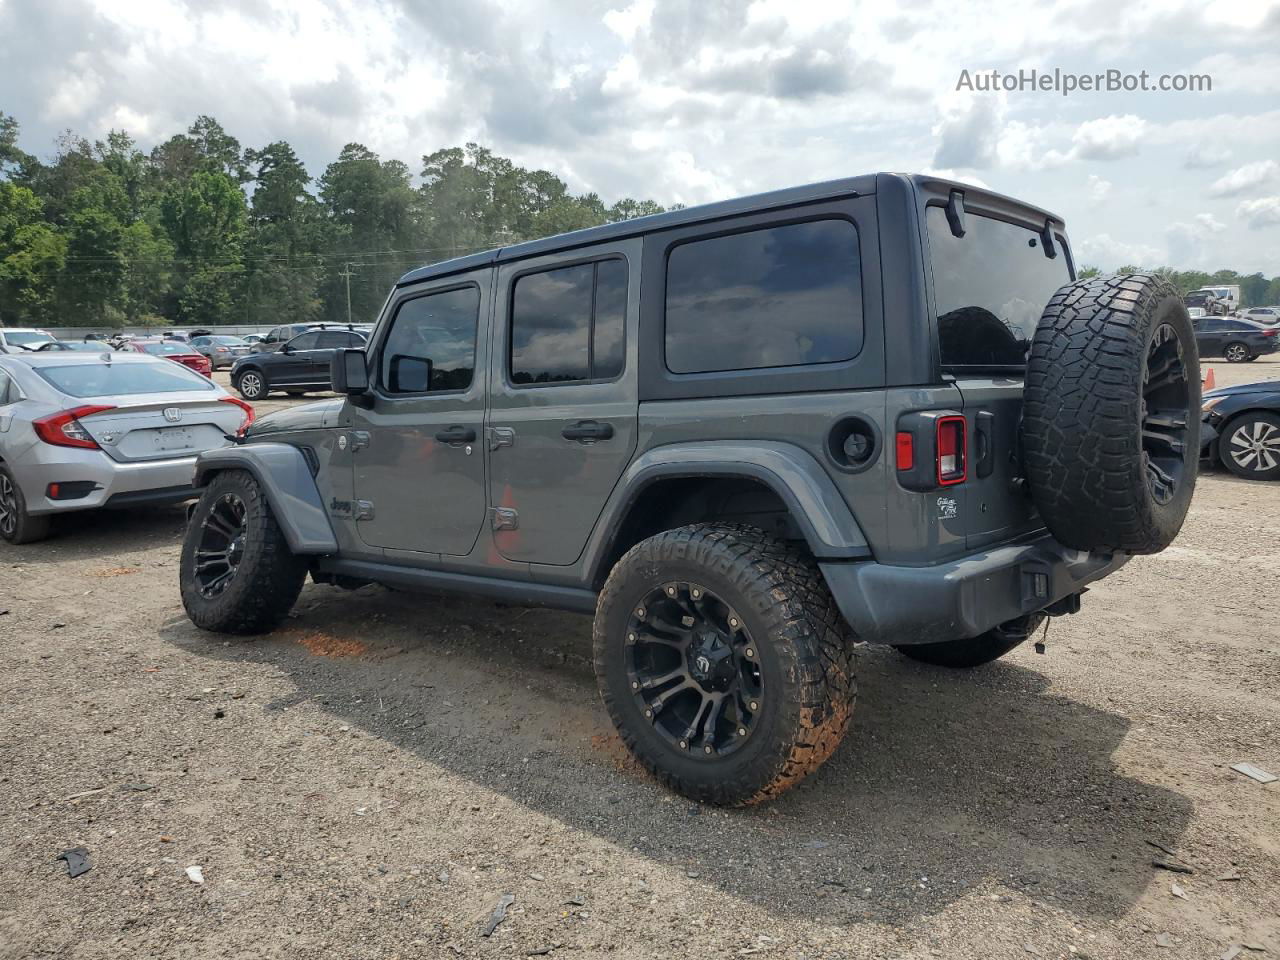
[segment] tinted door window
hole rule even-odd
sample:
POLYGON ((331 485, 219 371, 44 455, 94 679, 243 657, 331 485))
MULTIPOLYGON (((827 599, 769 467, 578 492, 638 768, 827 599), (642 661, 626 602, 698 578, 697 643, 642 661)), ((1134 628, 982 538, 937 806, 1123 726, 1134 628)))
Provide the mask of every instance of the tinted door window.
POLYGON ((299 335, 291 340, 288 345, 291 349, 296 351, 317 349, 320 335, 318 332, 312 332, 299 335))
POLYGON ((863 329, 860 265, 857 230, 850 221, 832 219, 779 226, 681 244, 670 251, 667 268, 665 349, 667 366, 673 373, 691 373, 839 362, 853 358, 861 348, 863 329))
POLYGON ((624 364, 627 266, 624 260, 612 259, 524 275, 516 281, 512 304, 511 339, 509 374, 512 383, 520 385, 562 383, 613 379, 620 375, 624 364))
POLYGON ((7 374, 2 370, 0 370, 0 407, 13 401, 9 397, 11 391, 10 380, 7 374))
POLYGON ((331 349, 363 346, 364 341, 352 333, 339 331, 327 331, 319 333, 317 346, 321 349, 331 349))
POLYGON ((405 301, 398 309, 382 351, 381 364, 381 384, 389 393, 417 393, 467 390, 473 379, 480 292, 474 285, 426 295, 405 301))

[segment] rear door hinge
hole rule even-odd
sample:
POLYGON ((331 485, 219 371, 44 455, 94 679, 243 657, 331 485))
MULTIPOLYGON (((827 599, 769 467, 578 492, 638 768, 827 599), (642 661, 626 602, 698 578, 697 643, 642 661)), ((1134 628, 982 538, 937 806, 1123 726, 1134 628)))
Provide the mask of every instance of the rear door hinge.
POLYGON ((356 500, 355 505, 354 516, 356 520, 371 520, 375 517, 374 502, 367 500, 356 500))
POLYGON ((351 435, 351 448, 353 452, 368 446, 371 441, 371 434, 367 431, 354 431, 351 435))
POLYGON ((488 430, 488 446, 490 451, 495 451, 502 447, 509 447, 514 445, 515 437, 515 432, 513 428, 507 427, 490 427, 488 430))
POLYGON ((518 529, 519 525, 518 513, 515 509, 507 507, 492 507, 491 526, 493 531, 518 529))

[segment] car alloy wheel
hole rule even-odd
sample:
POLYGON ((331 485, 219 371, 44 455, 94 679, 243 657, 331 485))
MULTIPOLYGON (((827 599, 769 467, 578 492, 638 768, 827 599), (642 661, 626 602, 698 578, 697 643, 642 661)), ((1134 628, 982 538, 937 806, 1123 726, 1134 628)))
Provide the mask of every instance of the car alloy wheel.
POLYGON ((259 399, 264 391, 264 385, 261 376, 254 372, 246 372, 239 377, 237 387, 244 397, 251 400, 259 399))
POLYGON ((1262 474, 1280 466, 1280 427, 1263 420, 1250 418, 1244 421, 1231 432, 1227 447, 1228 456, 1243 470, 1262 474))
POLYGON ((1225 359, 1229 362, 1241 362, 1249 359, 1249 353, 1247 349, 1243 344, 1229 344, 1224 353, 1225 359))
POLYGON ((247 532, 247 509, 243 500, 235 494, 227 493, 219 498, 202 524, 201 538, 195 553, 195 579, 202 597, 213 598, 222 593, 235 577, 244 554, 245 540, 247 532))
POLYGON ((1172 327, 1163 323, 1155 331, 1148 352, 1142 395, 1142 444, 1148 484, 1155 502, 1162 504, 1170 502, 1185 472, 1184 454, 1187 442, 1191 407, 1189 382, 1181 344, 1172 327))
POLYGON ((711 761, 734 752, 748 740, 760 715, 765 691, 757 652, 740 616, 715 594, 696 584, 673 581, 652 590, 633 610, 627 624, 627 669, 632 695, 643 715, 672 749, 711 761))
POLYGON ((14 534, 17 528, 19 507, 15 488, 7 475, 0 473, 0 535, 10 539, 14 534))

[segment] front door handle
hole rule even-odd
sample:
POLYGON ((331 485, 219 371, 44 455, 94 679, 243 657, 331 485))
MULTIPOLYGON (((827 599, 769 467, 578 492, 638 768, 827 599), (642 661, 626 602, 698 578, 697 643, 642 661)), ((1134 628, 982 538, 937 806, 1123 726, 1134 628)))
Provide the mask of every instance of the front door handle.
POLYGON ((473 443, 476 439, 476 431, 472 428, 455 425, 437 432, 434 437, 439 442, 451 444, 466 443, 473 443))
POLYGON ((614 436, 614 427, 608 423, 602 423, 592 420, 584 420, 562 429, 562 436, 566 439, 586 443, 602 440, 608 440, 614 436))

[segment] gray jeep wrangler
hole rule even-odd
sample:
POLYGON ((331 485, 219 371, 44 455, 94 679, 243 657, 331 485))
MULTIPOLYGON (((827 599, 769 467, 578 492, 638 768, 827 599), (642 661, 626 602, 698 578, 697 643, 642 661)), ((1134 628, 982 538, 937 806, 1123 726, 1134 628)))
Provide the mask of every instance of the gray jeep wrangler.
POLYGON ((594 614, 594 662, 604 702, 626 745, 665 784, 700 801, 742 805, 774 796, 819 766, 842 740, 854 706, 853 643, 888 643, 916 661, 969 668, 998 658, 1025 640, 1045 618, 1077 611, 1084 588, 1138 554, 1161 551, 1181 528, 1198 468, 1200 385, 1195 340, 1181 297, 1162 279, 1141 274, 1077 280, 1061 218, 988 191, 923 176, 880 174, 811 185, 574 232, 434 264, 406 274, 391 292, 366 349, 339 352, 331 370, 336 397, 261 418, 237 444, 200 455, 195 506, 181 556, 181 595, 192 622, 214 632, 270 631, 288 614, 308 573, 318 583, 446 590, 594 614))

